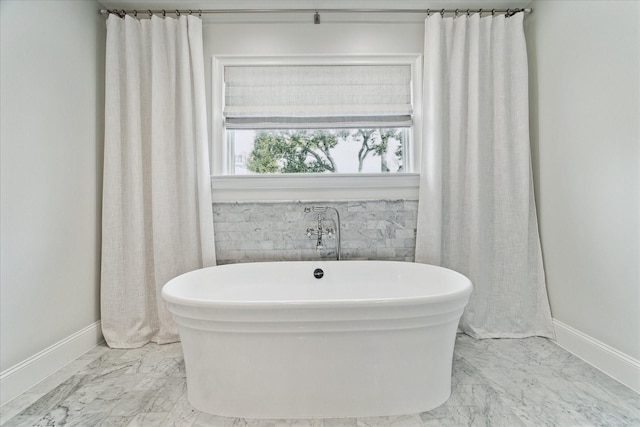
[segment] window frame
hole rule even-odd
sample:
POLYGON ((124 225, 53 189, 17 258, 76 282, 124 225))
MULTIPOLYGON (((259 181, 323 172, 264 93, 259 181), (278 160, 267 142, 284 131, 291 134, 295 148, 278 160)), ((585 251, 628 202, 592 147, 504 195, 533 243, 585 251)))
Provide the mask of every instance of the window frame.
POLYGON ((212 57, 211 114, 211 127, 210 162, 212 170, 212 197, 214 201, 265 201, 288 200, 322 201, 388 199, 417 199, 418 193, 422 135, 422 54, 403 54, 401 55, 318 55, 262 56, 217 55, 212 57), (406 150, 404 162, 410 172, 371 174, 284 174, 238 175, 227 174, 226 168, 232 154, 227 146, 223 115, 224 101, 224 66, 291 65, 383 65, 386 64, 411 65, 412 81, 413 125, 410 129, 411 137, 406 150))

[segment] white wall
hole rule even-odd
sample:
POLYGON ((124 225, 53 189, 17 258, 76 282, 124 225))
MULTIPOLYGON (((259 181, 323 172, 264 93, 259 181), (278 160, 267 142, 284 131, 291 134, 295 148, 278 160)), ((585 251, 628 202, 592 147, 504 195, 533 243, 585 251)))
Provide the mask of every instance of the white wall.
POLYGON ((103 94, 104 20, 97 12, 99 5, 94 1, 4 1, 0 3, 0 35, 1 207, 0 370, 4 371, 99 320, 99 277, 103 94))
POLYGON ((532 144, 542 245, 553 318, 635 359, 640 359, 640 212, 639 208, 640 122, 640 1, 546 1, 538 0, 532 3, 535 12, 526 20, 532 74, 531 103, 532 144))

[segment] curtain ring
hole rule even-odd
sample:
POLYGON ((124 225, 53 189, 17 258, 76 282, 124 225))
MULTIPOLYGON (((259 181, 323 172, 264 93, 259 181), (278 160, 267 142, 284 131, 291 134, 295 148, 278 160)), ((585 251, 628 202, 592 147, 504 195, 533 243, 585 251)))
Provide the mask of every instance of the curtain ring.
POLYGON ((480 18, 482 17, 482 15, 483 9, 479 9, 478 13, 480 18))
POLYGON ((150 9, 148 9, 147 12, 150 18, 151 18, 153 14, 152 13, 150 9))
POLYGON ((163 18, 166 17, 166 10, 162 9, 162 12, 163 18))
POLYGON ((455 12, 455 17, 457 18, 459 13, 459 9, 456 9, 455 12))
POLYGON ((203 10, 199 9, 199 16, 201 19, 202 15, 202 11, 203 10))
POLYGON ((136 10, 133 11, 134 18, 137 18, 137 15, 138 11, 136 10))
POLYGON ((190 8, 189 13, 189 15, 192 15, 193 12, 190 8))
POLYGON ((431 12, 430 9, 427 9, 426 14, 427 12, 427 17, 429 17, 431 12))
POLYGON ((443 16, 444 18, 445 10, 445 9, 441 9, 440 13, 442 18, 443 16))
POLYGON ((470 15, 470 9, 467 9, 466 14, 468 18, 470 15))
POLYGON ((497 9, 492 9, 491 13, 493 17, 494 15, 495 17, 496 10, 497 9))
POLYGON ((512 16, 511 9, 507 9, 507 11, 505 15, 505 17, 509 17, 512 16))
POLYGON ((181 16, 180 15, 180 11, 176 9, 176 11, 175 12, 177 17, 181 16))

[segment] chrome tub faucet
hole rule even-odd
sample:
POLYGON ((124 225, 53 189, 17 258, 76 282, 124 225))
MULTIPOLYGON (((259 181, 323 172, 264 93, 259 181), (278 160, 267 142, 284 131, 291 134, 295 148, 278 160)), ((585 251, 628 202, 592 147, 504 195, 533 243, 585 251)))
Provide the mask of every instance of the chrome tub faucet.
POLYGON ((339 213, 336 208, 328 206, 313 206, 304 208, 304 213, 317 212, 316 216, 317 224, 316 226, 307 228, 306 233, 307 237, 312 238, 310 237, 317 236, 316 245, 316 251, 320 251, 324 248, 323 241, 323 236, 327 236, 329 238, 336 238, 336 254, 337 260, 341 260, 341 238, 340 234, 341 226, 339 213), (336 230, 331 226, 326 226, 325 228, 324 222, 329 220, 322 215, 329 210, 335 211, 336 219, 336 230))

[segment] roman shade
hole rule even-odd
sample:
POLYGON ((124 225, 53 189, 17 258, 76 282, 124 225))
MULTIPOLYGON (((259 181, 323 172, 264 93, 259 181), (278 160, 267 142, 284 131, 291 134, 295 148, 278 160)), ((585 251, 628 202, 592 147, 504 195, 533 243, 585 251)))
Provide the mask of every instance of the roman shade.
POLYGON ((223 112, 227 129, 345 128, 358 127, 406 127, 412 124, 411 65, 312 65, 226 66, 224 70, 225 90, 225 104, 223 112))

